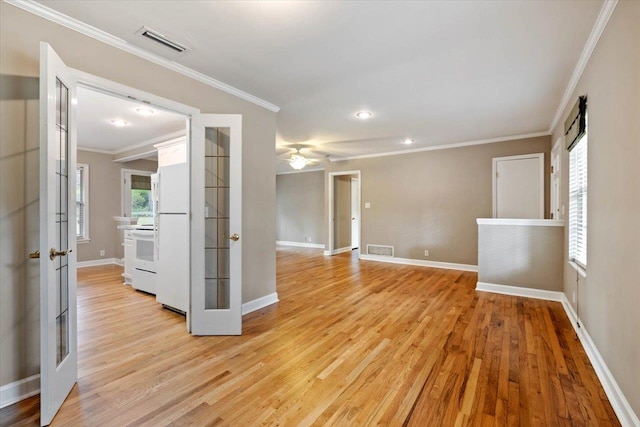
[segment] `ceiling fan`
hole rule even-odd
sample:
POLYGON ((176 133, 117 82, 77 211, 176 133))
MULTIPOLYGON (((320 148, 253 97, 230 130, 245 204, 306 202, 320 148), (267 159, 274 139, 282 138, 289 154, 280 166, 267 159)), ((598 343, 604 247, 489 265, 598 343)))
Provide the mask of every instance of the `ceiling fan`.
POLYGON ((300 144, 290 145, 288 148, 296 150, 290 154, 288 158, 282 160, 288 163, 292 168, 296 170, 300 170, 309 165, 318 163, 325 160, 326 156, 322 158, 312 157, 307 153, 306 155, 301 152, 301 150, 307 150, 313 147, 309 145, 300 144))

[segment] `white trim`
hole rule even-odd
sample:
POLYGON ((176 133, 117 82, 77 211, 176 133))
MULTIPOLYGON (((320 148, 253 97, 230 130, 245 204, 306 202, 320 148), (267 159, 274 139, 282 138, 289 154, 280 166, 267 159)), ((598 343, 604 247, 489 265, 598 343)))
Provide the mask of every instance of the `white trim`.
POLYGON ((552 226, 561 227, 565 225, 565 220, 537 219, 521 219, 499 218, 477 218, 476 221, 478 225, 506 225, 510 226, 514 225, 529 226, 552 226))
POLYGON ((576 262, 572 261, 568 261, 569 266, 571 266, 582 278, 586 278, 587 277, 587 273, 585 269, 576 262))
POLYGON ((276 175, 281 175, 296 174, 309 172, 313 172, 324 171, 324 167, 317 167, 315 168, 307 168, 300 170, 283 171, 281 172, 276 171, 276 175))
POLYGON ((640 420, 633 410, 623 393, 587 331, 570 304, 564 293, 561 300, 565 311, 571 322, 589 359, 620 422, 622 426, 633 426, 640 427, 640 420))
POLYGON ((30 397, 34 396, 40 392, 40 375, 38 374, 4 385, 0 387, 0 408, 4 408, 30 397))
POLYGON ((154 145, 157 144, 171 141, 182 140, 186 140, 186 131, 187 125, 185 117, 185 127, 184 129, 169 133, 158 137, 152 138, 118 150, 114 150, 113 153, 114 155, 123 154, 129 151, 140 148, 147 147, 155 148, 154 145))
POLYGON ((279 302, 277 291, 273 293, 242 304, 242 314, 243 316, 250 313, 279 302))
POLYGON ((476 272, 478 271, 478 265, 473 265, 443 262, 422 260, 402 258, 374 255, 360 254, 360 259, 368 261, 384 262, 396 264, 419 266, 435 268, 458 270, 476 272))
POLYGON ((81 268, 98 266, 114 264, 117 265, 123 265, 121 264, 120 264, 118 259, 114 258, 103 258, 105 259, 100 259, 84 261, 78 261, 77 264, 77 268, 81 268))
POLYGON ((498 162, 531 159, 538 159, 538 194, 539 200, 538 213, 539 219, 543 219, 544 217, 545 190, 544 179, 544 153, 532 153, 529 154, 499 157, 493 157, 492 162, 492 214, 495 219, 497 215, 497 206, 498 200, 497 196, 498 162))
POLYGON ((326 245, 319 243, 300 242, 286 241, 276 241, 277 246, 278 245, 287 246, 297 247, 314 248, 324 249, 326 245))
POLYGON ((552 301, 561 302, 564 296, 563 292, 555 291, 543 290, 525 287, 512 286, 482 282, 478 281, 476 285, 476 291, 480 291, 508 295, 540 299, 552 301))
POLYGON ((544 131, 534 133, 514 135, 481 140, 462 142, 458 143, 444 144, 413 149, 409 150, 403 150, 353 156, 339 157, 333 156, 328 158, 332 162, 336 162, 350 160, 372 158, 396 155, 409 154, 421 152, 457 148, 508 141, 531 138, 550 135, 550 131, 544 131))
POLYGON ((56 23, 77 32, 161 66, 205 84, 276 113, 280 110, 278 106, 199 72, 150 52, 113 35, 31 0, 6 0, 8 3, 48 20, 56 23))
POLYGON ((551 134, 557 125, 563 113, 571 99, 573 93, 600 38, 619 0, 605 0, 590 34, 580 56, 565 90, 560 103, 550 124, 548 133, 551 134))
POLYGON ((77 151, 84 151, 97 153, 102 154, 113 155, 113 152, 109 150, 105 150, 87 147, 85 147, 78 145, 77 147, 77 151))

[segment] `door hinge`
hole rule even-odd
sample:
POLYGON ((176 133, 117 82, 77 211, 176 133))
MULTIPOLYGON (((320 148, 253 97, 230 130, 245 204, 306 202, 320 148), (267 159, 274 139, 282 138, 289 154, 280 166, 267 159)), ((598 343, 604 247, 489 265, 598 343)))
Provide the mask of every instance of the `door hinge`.
POLYGON ((496 178, 500 177, 499 176, 499 174, 497 171, 496 173, 496 178))
POLYGON ((553 165, 550 167, 550 171, 552 175, 554 172, 554 167, 553 165))

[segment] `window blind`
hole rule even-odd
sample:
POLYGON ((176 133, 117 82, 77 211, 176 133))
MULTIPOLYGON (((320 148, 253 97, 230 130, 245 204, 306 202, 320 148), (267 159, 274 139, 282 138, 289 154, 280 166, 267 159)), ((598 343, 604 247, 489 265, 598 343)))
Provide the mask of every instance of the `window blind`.
POLYGON ((76 236, 79 238, 87 238, 86 228, 87 218, 87 187, 86 183, 87 177, 87 168, 83 165, 78 165, 76 169, 76 236))
POLYGON ((141 190, 151 190, 151 180, 150 176, 140 175, 131 175, 131 189, 134 190, 138 189, 141 190))
POLYGON ((586 135, 577 142, 570 153, 569 212, 569 256, 570 260, 576 263, 586 270, 587 263, 587 165, 588 143, 586 135))

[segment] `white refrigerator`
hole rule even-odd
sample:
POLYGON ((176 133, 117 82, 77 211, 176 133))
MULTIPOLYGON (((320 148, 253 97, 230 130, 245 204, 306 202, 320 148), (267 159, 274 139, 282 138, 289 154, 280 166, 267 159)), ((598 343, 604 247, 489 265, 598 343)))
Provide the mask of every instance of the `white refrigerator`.
POLYGON ((189 306, 189 194, 188 167, 187 163, 180 163, 159 167, 156 187, 157 203, 156 219, 157 253, 157 281, 156 298, 158 302, 171 309, 177 310, 186 314, 189 306))

